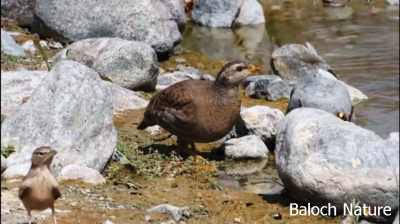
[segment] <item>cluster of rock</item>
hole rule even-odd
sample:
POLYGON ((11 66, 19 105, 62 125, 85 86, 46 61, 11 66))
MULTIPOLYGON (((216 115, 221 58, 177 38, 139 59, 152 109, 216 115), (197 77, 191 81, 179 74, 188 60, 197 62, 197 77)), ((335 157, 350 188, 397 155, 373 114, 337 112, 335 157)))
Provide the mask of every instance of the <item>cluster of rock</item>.
POLYGON ((265 96, 266 100, 274 101, 283 98, 289 99, 286 115, 276 116, 269 107, 257 106, 241 111, 241 117, 233 132, 229 134, 228 138, 235 137, 223 143, 226 155, 232 158, 245 157, 251 157, 262 158, 264 154, 259 153, 260 150, 265 150, 265 146, 275 154, 276 166, 281 181, 294 198, 319 206, 331 205, 336 207, 338 212, 343 211, 344 204, 350 205, 353 200, 368 206, 389 206, 391 210, 391 216, 382 217, 370 216, 372 220, 383 219, 393 219, 399 207, 399 182, 399 132, 391 133, 387 139, 383 139, 371 131, 363 128, 352 122, 344 121, 338 117, 338 113, 351 114, 352 106, 368 98, 358 90, 337 79, 336 75, 308 42, 305 47, 301 45, 286 45, 276 50, 272 55, 271 65, 277 76, 269 75, 247 78, 242 83, 246 88, 246 93, 255 97, 265 96), (246 123, 249 129, 259 129, 244 134, 251 134, 240 138, 242 123, 246 123), (266 133, 270 135, 269 140, 275 143, 271 148, 265 140, 266 133), (259 139, 263 139, 264 145, 259 146, 259 139), (244 112, 251 110, 251 114, 244 112))

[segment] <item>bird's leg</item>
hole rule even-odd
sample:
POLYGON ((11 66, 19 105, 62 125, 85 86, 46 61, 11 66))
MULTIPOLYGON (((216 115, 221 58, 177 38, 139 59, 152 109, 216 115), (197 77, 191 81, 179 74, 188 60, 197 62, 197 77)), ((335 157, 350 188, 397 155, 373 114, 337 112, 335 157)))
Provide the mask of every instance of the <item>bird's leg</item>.
POLYGON ((55 210, 53 205, 52 209, 52 213, 54 221, 54 224, 57 224, 56 217, 56 215, 55 210))
POLYGON ((27 212, 28 223, 31 224, 32 220, 30 219, 32 219, 31 215, 31 211, 29 209, 27 212))
POLYGON ((202 160, 208 162, 200 155, 199 154, 196 149, 194 142, 193 142, 191 143, 190 144, 191 148, 191 152, 195 159, 196 164, 198 160, 202 160))
POLYGON ((188 143, 179 138, 178 137, 177 142, 178 146, 177 153, 179 157, 181 157, 180 153, 186 149, 187 149, 188 145, 188 143))

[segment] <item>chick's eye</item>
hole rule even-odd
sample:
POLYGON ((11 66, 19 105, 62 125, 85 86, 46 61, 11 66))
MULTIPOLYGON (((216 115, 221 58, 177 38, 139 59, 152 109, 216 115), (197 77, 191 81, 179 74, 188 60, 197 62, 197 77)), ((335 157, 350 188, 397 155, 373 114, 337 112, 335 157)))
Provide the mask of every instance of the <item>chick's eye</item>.
POLYGON ((39 156, 43 156, 45 154, 43 153, 39 153, 39 156))
POLYGON ((238 68, 237 66, 237 71, 241 72, 243 69, 242 65, 241 67, 240 65, 238 68))

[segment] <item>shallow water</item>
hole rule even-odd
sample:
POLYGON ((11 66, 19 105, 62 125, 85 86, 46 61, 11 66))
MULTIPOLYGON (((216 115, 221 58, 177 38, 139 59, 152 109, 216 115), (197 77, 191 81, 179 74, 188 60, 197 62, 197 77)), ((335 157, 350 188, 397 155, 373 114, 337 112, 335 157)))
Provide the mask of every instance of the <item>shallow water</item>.
POLYGON ((390 132, 399 131, 399 34, 398 7, 390 8, 382 2, 376 1, 376 7, 365 5, 364 1, 345 3, 349 6, 345 8, 324 8, 320 2, 306 1, 298 1, 291 3, 282 3, 271 1, 260 0, 265 12, 266 24, 236 29, 214 29, 195 25, 187 27, 183 36, 182 46, 186 49, 200 53, 214 60, 225 61, 240 59, 247 60, 264 67, 264 73, 272 74, 269 64, 270 56, 273 50, 283 45, 293 43, 303 44, 307 41, 312 44, 320 55, 324 58, 341 80, 359 89, 367 95, 370 99, 357 105, 355 114, 365 128, 372 130, 385 139, 390 132), (236 39, 243 38, 243 42, 240 46, 235 44, 236 39), (279 6, 280 10, 272 10, 274 4, 279 6))

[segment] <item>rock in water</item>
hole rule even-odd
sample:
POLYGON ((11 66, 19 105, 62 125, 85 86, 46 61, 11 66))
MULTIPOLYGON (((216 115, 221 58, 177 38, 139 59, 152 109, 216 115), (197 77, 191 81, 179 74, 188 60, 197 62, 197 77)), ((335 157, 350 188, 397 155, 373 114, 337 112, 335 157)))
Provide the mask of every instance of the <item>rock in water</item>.
POLYGON ((395 137, 383 139, 371 131, 349 122, 345 122, 327 112, 312 108, 299 108, 287 115, 279 127, 277 134, 275 154, 277 169, 282 182, 294 198, 320 206, 330 203, 340 211, 345 203, 350 204, 353 198, 361 204, 380 206, 390 206, 393 212, 399 208, 399 193, 397 180, 399 179, 399 144, 395 137))
POLYGON ((348 91, 353 105, 355 105, 363 101, 363 100, 367 100, 368 98, 366 95, 359 90, 338 79, 329 72, 325 70, 321 69, 318 69, 318 74, 322 76, 323 77, 330 79, 335 80, 342 84, 347 90, 348 91))
POLYGON ((193 20, 198 23, 204 26, 215 27, 231 27, 240 8, 242 4, 242 0, 194 0, 194 5, 192 13, 193 20))
POLYGON ((253 25, 265 23, 265 19, 262 7, 260 4, 257 0, 243 0, 243 4, 241 8, 238 16, 235 21, 235 24, 240 25, 253 25))
POLYGON ((32 24, 32 32, 37 33, 42 37, 51 37, 55 39, 65 39, 71 41, 76 41, 89 38, 106 37, 117 37, 128 40, 133 40, 147 43, 153 47, 157 54, 165 54, 172 51, 173 47, 179 44, 181 40, 181 35, 178 26, 182 27, 184 18, 183 1, 179 0, 137 0, 133 1, 127 0, 104 1, 92 0, 44 0, 36 2, 34 10, 34 20, 32 24))
POLYGON ((303 77, 308 75, 314 70, 321 68, 327 71, 333 71, 330 67, 321 56, 319 56, 314 48, 308 43, 306 43, 306 46, 298 44, 293 44, 285 45, 277 49, 272 53, 271 58, 271 67, 275 75, 278 75, 282 77, 282 79, 296 80, 303 77))
POLYGON ((223 143, 222 147, 224 150, 225 154, 228 158, 239 159, 248 159, 267 158, 269 154, 269 150, 268 149, 263 142, 258 136, 254 135, 250 135, 239 138, 231 139, 223 143))
POLYGON ((320 77, 317 73, 314 77, 303 78, 294 88, 291 93, 290 100, 288 104, 286 113, 288 114, 296 108, 305 107, 320 109, 330 113, 336 116, 340 113, 343 113, 348 118, 351 116, 352 104, 349 94, 346 88, 341 84, 335 80, 320 77))
POLYGON ((13 38, 2 29, 1 30, 1 52, 9 55, 18 56, 24 56, 25 54, 24 49, 17 44, 13 38))
POLYGON ((235 23, 238 25, 253 25, 260 24, 265 22, 263 11, 261 5, 255 0, 195 0, 192 15, 193 19, 195 22, 204 26, 213 27, 231 27, 235 23))
POLYGON ((14 166, 29 164, 33 149, 42 146, 49 146, 59 151, 52 162, 51 169, 54 176, 58 175, 62 168, 70 164, 75 164, 92 168, 100 172, 104 169, 106 164, 110 159, 116 149, 117 135, 113 122, 113 100, 111 91, 107 84, 101 80, 98 74, 89 68, 74 61, 65 60, 56 64, 51 71, 42 81, 32 94, 29 100, 18 108, 4 120, 1 126, 1 147, 14 146, 16 153, 7 158, 8 167, 5 172, 14 166))
POLYGON ((53 63, 58 63, 59 61, 67 59, 77 61, 91 68, 100 74, 107 77, 114 83, 128 89, 132 90, 153 91, 157 83, 158 71, 158 62, 156 53, 149 44, 133 41, 123 40, 119 38, 92 38, 78 41, 69 46, 65 49, 57 54, 53 59, 53 63))
POLYGON ((297 44, 292 44, 283 46, 277 49, 272 53, 271 58, 270 64, 274 74, 281 76, 283 79, 294 80, 298 80, 309 76, 313 76, 317 73, 326 78, 333 79, 344 85, 348 91, 350 95, 353 105, 355 105, 363 100, 367 99, 369 98, 360 91, 337 79, 336 75, 331 68, 322 57, 318 55, 318 54, 312 45, 306 42, 306 46, 301 45, 297 44))

